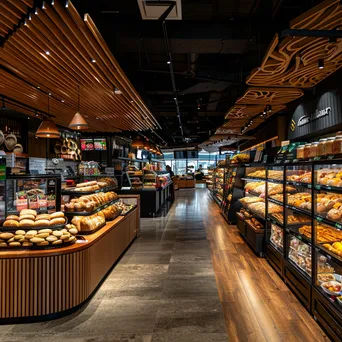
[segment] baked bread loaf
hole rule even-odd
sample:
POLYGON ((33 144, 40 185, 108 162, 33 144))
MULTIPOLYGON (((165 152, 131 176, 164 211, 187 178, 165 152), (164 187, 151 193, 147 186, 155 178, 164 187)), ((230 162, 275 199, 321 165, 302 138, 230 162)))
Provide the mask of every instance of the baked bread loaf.
POLYGON ((50 220, 50 215, 48 214, 40 214, 36 216, 35 221, 42 220, 50 220))
POLYGON ((50 222, 49 220, 37 220, 39 221, 35 221, 34 224, 35 227, 45 227, 49 226, 50 222))
POLYGON ((55 218, 51 220, 50 220, 49 224, 50 222, 50 226, 57 225, 61 225, 65 223, 65 218, 63 217, 58 217, 60 218, 55 218))
POLYGON ((19 222, 16 220, 10 219, 8 220, 7 218, 6 220, 3 224, 4 227, 19 227, 19 222))
MULTIPOLYGON (((20 227, 29 227, 34 226, 34 222, 33 220, 25 219, 19 222, 19 224, 20 227)), ((38 222, 40 222, 39 220, 38 222)))
POLYGON ((55 212, 50 214, 50 218, 51 220, 57 218, 63 218, 65 216, 63 212, 61 211, 57 211, 59 212, 55 212))
POLYGON ((15 215, 10 215, 6 217, 6 220, 14 220, 19 221, 19 216, 15 215))
POLYGON ((34 215, 26 214, 24 215, 20 215, 19 220, 20 221, 25 220, 23 219, 33 220, 33 221, 35 220, 35 216, 34 215))
POLYGON ((37 216, 37 212, 35 210, 29 209, 23 209, 22 211, 21 209, 20 216, 25 215, 32 215, 37 216))

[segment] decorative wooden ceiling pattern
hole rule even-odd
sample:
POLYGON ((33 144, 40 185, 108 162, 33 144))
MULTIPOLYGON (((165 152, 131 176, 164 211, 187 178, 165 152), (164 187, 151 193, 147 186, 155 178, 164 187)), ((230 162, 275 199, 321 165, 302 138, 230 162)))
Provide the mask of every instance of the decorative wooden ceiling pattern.
MULTIPOLYGON (((277 34, 273 40, 264 58, 261 66, 253 70, 246 81, 247 84, 255 86, 277 86, 290 87, 309 88, 314 86, 318 83, 337 70, 342 66, 342 39, 337 39, 336 43, 330 42, 328 38, 301 37, 288 37, 280 41, 277 34), (324 68, 318 69, 318 59, 324 59, 324 68)), ((294 29, 331 30, 342 30, 342 4, 340 0, 329 0, 323 2, 309 11, 298 17, 292 21, 290 27, 294 29)))
POLYGON ((18 26, 20 22, 26 15, 29 9, 33 7, 34 1, 32 0, 0 0, 0 37, 4 38, 18 26))
MULTIPOLYGON (((225 117, 225 119, 239 119, 243 118, 248 119, 257 115, 263 112, 265 108, 265 104, 257 105, 250 105, 236 104, 228 111, 225 117)), ((274 114, 286 108, 286 106, 284 105, 272 105, 272 113, 274 114)))
POLYGON ((90 17, 86 15, 83 21, 69 0, 64 7, 60 1, 54 1, 51 6, 44 2, 42 8, 36 8, 35 12, 30 14, 28 19, 9 37, 0 51, 0 62, 9 72, 0 69, 0 94, 33 107, 40 111, 47 112, 47 94, 51 92, 50 101, 50 113, 54 116, 53 120, 60 125, 67 126, 77 110, 77 90, 80 85, 80 111, 89 124, 89 130, 97 131, 144 130, 160 127, 158 123, 130 82, 116 61, 90 17), (123 94, 115 94, 115 88, 119 89, 123 94))

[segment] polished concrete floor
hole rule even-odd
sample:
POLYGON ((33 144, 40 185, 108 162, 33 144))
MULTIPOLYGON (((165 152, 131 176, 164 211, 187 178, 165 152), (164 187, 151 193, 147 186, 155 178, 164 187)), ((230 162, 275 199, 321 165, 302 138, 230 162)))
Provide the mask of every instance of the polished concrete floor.
POLYGON ((217 206, 207 197, 207 189, 177 190, 175 202, 166 216, 142 220, 140 237, 135 241, 116 266, 90 302, 79 311, 69 316, 49 322, 6 326, 0 326, 0 341, 139 341, 143 342, 160 341, 180 342, 237 341, 329 341, 322 331, 264 259, 257 258, 251 251, 239 235, 235 227, 229 227, 220 214, 217 206))

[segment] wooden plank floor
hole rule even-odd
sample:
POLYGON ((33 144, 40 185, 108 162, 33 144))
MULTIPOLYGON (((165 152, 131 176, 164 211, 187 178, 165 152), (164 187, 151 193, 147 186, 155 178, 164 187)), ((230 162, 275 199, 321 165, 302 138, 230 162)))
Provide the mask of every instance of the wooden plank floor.
POLYGON ((228 333, 229 341, 329 341, 329 339, 314 320, 264 258, 257 257, 243 240, 235 226, 229 226, 220 213, 217 205, 212 200, 205 201, 203 198, 201 209, 210 244, 213 264, 215 275, 228 333), (208 215, 203 214, 206 210, 208 215))

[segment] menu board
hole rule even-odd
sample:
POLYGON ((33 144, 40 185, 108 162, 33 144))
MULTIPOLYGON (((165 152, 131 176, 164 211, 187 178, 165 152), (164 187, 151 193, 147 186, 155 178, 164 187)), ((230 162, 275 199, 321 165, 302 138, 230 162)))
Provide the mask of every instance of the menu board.
POLYGON ((87 138, 89 139, 80 139, 81 149, 83 151, 93 151, 94 149, 94 140, 91 138, 87 138))
POLYGON ((104 138, 94 138, 94 149, 97 151, 103 151, 107 150, 106 141, 106 139, 104 138))

